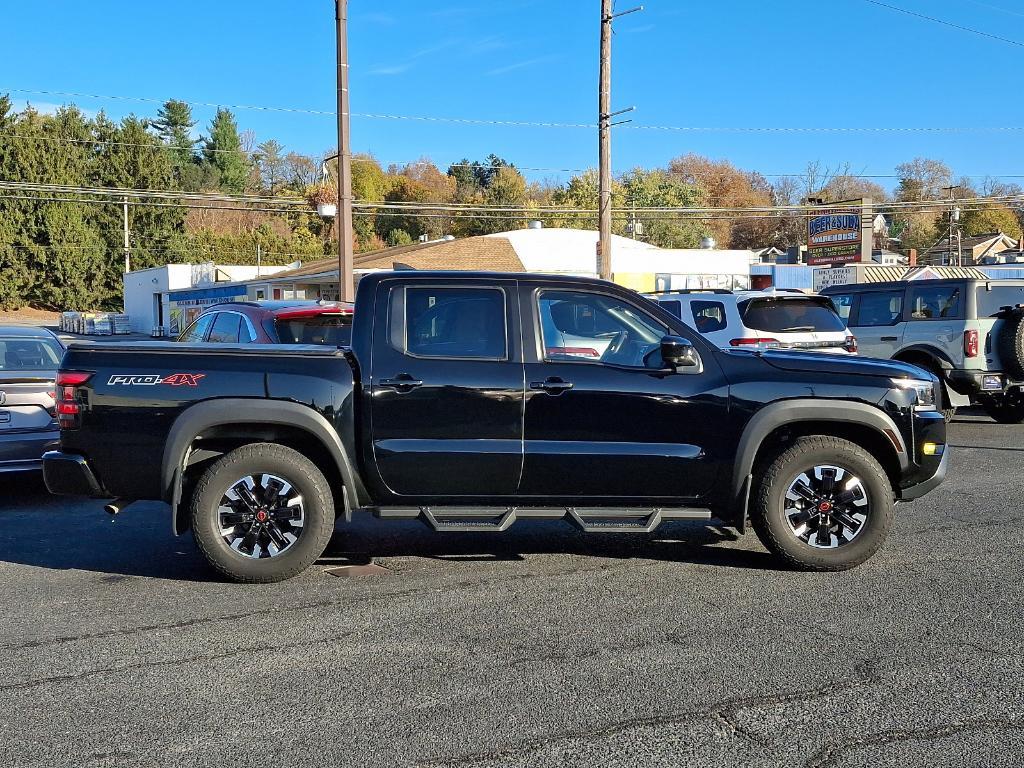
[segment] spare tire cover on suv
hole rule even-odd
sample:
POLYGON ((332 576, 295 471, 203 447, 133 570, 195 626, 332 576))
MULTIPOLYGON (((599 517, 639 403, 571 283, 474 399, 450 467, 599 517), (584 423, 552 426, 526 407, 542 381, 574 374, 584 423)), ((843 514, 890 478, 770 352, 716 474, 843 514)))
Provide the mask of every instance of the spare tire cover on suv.
POLYGON ((1003 369, 1016 379, 1024 379, 1024 308, 1015 308, 1006 312, 1003 316, 1004 322, 997 341, 998 349, 1003 369))

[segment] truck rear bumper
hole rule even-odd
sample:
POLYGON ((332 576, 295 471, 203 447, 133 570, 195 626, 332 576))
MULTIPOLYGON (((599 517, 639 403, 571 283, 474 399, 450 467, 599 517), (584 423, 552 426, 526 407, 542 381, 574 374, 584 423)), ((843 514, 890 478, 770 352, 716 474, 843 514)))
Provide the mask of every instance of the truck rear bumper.
POLYGON ((106 496, 86 460, 82 456, 54 451, 49 451, 42 456, 43 475, 46 486, 51 493, 63 495, 102 497, 106 496))

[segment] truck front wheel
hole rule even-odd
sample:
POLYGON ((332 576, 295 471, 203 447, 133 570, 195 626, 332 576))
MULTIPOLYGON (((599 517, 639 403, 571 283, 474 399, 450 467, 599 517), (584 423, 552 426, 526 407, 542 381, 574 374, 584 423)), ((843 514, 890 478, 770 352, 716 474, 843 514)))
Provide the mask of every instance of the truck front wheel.
POLYGON ((834 571, 849 569, 867 560, 880 548, 892 523, 894 506, 893 493, 889 479, 880 464, 861 447, 847 440, 825 436, 802 437, 767 461, 759 476, 751 509, 752 524, 760 540, 771 552, 791 565, 803 570, 834 571))
POLYGON ((320 470, 308 459, 291 448, 271 443, 248 444, 230 452, 211 465, 201 476, 192 499, 192 529, 197 546, 213 567, 231 580, 246 583, 269 583, 291 578, 305 569, 322 555, 333 532, 334 520, 330 487, 320 470))

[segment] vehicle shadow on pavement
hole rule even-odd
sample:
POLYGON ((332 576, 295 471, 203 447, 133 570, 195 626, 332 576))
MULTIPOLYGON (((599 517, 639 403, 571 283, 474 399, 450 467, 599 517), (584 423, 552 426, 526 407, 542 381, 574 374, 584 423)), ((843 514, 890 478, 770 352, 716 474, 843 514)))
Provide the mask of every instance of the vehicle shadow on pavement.
MULTIPOLYGON (((724 546, 743 539, 733 532, 700 523, 670 522, 650 534, 616 533, 582 533, 563 521, 520 521, 504 533, 435 533, 416 521, 381 521, 362 514, 351 524, 340 523, 324 557, 317 563, 320 567, 367 564, 378 558, 407 557, 456 562, 518 562, 531 555, 570 555, 582 557, 660 561, 774 571, 780 566, 766 551, 724 546)), ((207 582, 220 580, 198 552, 189 533, 177 538, 171 533, 168 507, 158 502, 139 502, 112 519, 102 509, 102 502, 51 496, 37 476, 23 475, 11 483, 0 503, 0 561, 55 570, 78 570, 113 576, 143 577, 185 581, 207 582)))
POLYGON ((369 563, 374 559, 394 557, 415 557, 462 562, 523 561, 527 555, 568 555, 599 558, 647 560, 761 570, 785 570, 782 566, 751 537, 740 537, 735 531, 710 526, 705 523, 669 522, 650 534, 624 533, 584 533, 561 521, 520 521, 504 532, 436 533, 417 521, 377 521, 366 517, 339 525, 324 558, 324 562, 341 560, 351 564, 369 563), (722 545, 749 539, 759 548, 755 550, 722 545))
POLYGON ((169 511, 165 504, 141 501, 113 519, 102 510, 102 501, 75 499, 50 495, 38 475, 10 475, 13 480, 0 500, 0 561, 56 570, 78 570, 118 576, 132 576, 193 581, 216 581, 216 576, 198 553, 190 535, 175 538, 170 529, 169 511))

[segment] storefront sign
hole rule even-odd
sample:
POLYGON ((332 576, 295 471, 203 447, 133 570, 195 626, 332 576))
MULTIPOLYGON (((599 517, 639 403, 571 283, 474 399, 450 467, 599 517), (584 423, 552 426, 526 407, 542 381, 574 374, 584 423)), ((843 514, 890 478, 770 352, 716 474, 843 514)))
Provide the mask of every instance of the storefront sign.
MULTIPOLYGON (((839 266, 860 260, 862 244, 861 209, 857 207, 843 207, 823 211, 808 220, 808 239, 807 264, 817 266, 839 266)), ((845 201, 844 206, 858 204, 862 201, 845 201)))

